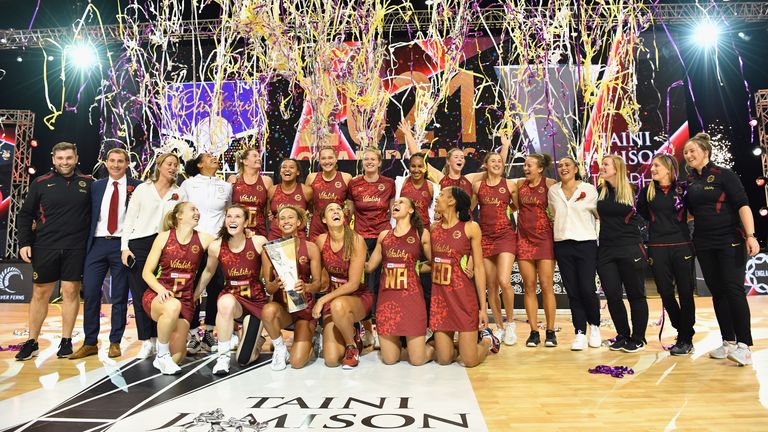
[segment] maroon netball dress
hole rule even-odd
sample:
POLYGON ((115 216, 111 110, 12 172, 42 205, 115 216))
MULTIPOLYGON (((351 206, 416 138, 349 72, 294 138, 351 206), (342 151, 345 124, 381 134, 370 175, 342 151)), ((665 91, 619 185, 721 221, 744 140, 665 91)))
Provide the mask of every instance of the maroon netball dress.
POLYGON ((383 231, 391 228, 389 210, 390 202, 395 196, 395 181, 380 174, 378 179, 374 182, 369 182, 362 176, 355 177, 349 183, 349 196, 354 205, 354 230, 365 239, 376 238, 383 231))
POLYGON ((309 237, 312 242, 321 234, 327 232, 327 228, 322 221, 321 213, 328 203, 336 203, 343 207, 346 199, 348 186, 344 183, 342 173, 337 171, 333 179, 329 181, 324 178, 322 172, 317 173, 311 185, 314 191, 313 198, 313 208, 315 214, 310 223, 309 237))
POLYGON ((553 231, 552 224, 547 214, 548 198, 548 187, 545 178, 542 178, 537 186, 531 186, 526 179, 518 190, 519 206, 518 213, 517 258, 524 260, 538 260, 543 259, 554 260, 553 237, 553 231))
POLYGON ((246 228, 250 229, 257 235, 267 236, 265 209, 268 198, 267 191, 261 176, 259 176, 256 182, 252 184, 246 183, 242 176, 238 176, 232 188, 232 203, 244 206, 248 211, 248 217, 246 223, 246 228))
MULTIPOLYGON (((177 238, 175 229, 171 229, 166 243, 161 254, 158 265, 157 279, 159 283, 173 294, 181 303, 180 317, 191 323, 193 319, 195 306, 194 291, 194 279, 203 255, 204 251, 197 232, 193 231, 191 239, 187 244, 180 244, 177 238)), ((142 305, 147 314, 151 316, 151 304, 157 293, 151 289, 147 289, 142 296, 142 305)))
MULTIPOLYGON (((303 191, 302 185, 297 183, 293 192, 289 193, 283 193, 282 184, 276 185, 275 191, 270 202, 270 210, 273 218, 270 224, 270 229, 267 237, 269 241, 278 239, 282 237, 282 233, 279 227, 278 218, 278 212, 281 207, 290 205, 307 211, 308 203, 303 191)), ((303 227, 299 227, 298 234, 299 238, 306 239, 306 229, 303 227)))
MULTIPOLYGON (((261 282, 261 257, 251 239, 246 239, 245 246, 241 252, 234 252, 230 249, 227 241, 222 241, 219 256, 219 260, 226 284, 219 295, 232 294, 246 313, 261 319, 263 307, 268 302, 268 298, 261 282)), ((242 317, 234 317, 238 319, 242 317)))
MULTIPOLYGON (((308 283, 312 282, 310 260, 307 243, 307 240, 297 238, 298 246, 296 257, 297 263, 297 270, 298 276, 304 283, 308 283)), ((304 291, 304 298, 308 306, 304 309, 290 314, 294 320, 304 320, 316 323, 316 319, 312 317, 312 309, 315 303, 313 294, 308 291, 304 291)), ((287 304, 285 292, 281 289, 276 292, 273 296, 274 301, 285 306, 287 304)))
MULTIPOLYGON (((330 292, 348 282, 349 267, 350 261, 344 259, 344 251, 343 246, 339 251, 333 252, 331 245, 331 237, 328 235, 321 251, 323 265, 327 272, 330 278, 330 292)), ((370 312, 373 304, 373 297, 372 293, 361 278, 358 289, 349 295, 359 297, 362 302, 367 316, 370 312)), ((323 304, 323 316, 330 316, 330 302, 323 304)))
POLYGON ((382 239, 382 264, 383 272, 380 284, 378 301, 376 312, 378 334, 386 336, 420 336, 425 334, 427 322, 426 307, 419 277, 416 271, 416 263, 421 255, 421 242, 416 228, 412 227, 405 235, 397 237, 391 229, 382 239))
POLYGON ((404 181, 401 189, 400 196, 409 198, 415 204, 415 209, 421 218, 426 229, 430 224, 429 209, 433 200, 433 192, 430 192, 429 186, 426 180, 424 182, 420 187, 416 187, 411 180, 411 177, 407 177, 404 181))
POLYGON ((512 196, 506 181, 502 179, 496 186, 487 185, 487 180, 481 180, 477 195, 480 206, 479 215, 479 223, 482 233, 482 248, 484 257, 491 257, 503 252, 517 254, 516 235, 511 225, 508 211, 512 196))
POLYGON ((453 179, 446 175, 440 180, 439 184, 441 188, 454 187, 458 187, 465 191, 470 198, 473 195, 472 184, 466 177, 462 175, 457 179, 453 179))
POLYGON ((462 259, 468 259, 471 255, 471 243, 465 232, 465 222, 460 221, 450 228, 445 228, 439 223, 433 225, 431 232, 432 254, 432 293, 430 309, 430 328, 435 331, 477 331, 479 322, 479 309, 477 295, 474 283, 465 273, 462 269, 462 259))

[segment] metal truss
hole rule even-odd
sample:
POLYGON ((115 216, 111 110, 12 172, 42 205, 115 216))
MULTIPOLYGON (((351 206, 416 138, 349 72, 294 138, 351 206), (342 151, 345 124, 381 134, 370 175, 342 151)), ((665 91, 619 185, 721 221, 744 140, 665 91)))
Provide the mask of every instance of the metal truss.
POLYGON ((30 142, 33 136, 35 114, 31 111, 21 110, 0 110, 0 124, 1 128, 15 127, 15 146, 11 178, 10 200, 5 248, 5 258, 18 258, 18 242, 17 215, 28 193, 30 176, 27 170, 31 160, 30 142))
MULTIPOLYGON (((668 24, 689 22, 707 15, 716 19, 720 16, 749 22, 768 21, 768 2, 762 1, 746 2, 718 3, 717 8, 708 3, 659 4, 652 14, 656 22, 662 21, 668 24)), ((25 30, 0 29, 0 50, 51 45, 52 43, 67 44, 75 39, 74 29, 67 27, 25 30)), ((94 42, 102 41, 108 44, 119 44, 126 40, 135 40, 135 32, 141 42, 147 42, 152 38, 154 27, 152 23, 142 23, 132 27, 124 25, 83 26, 76 37, 94 42)), ((221 19, 184 21, 171 35, 174 40, 190 40, 194 38, 212 39, 221 25, 221 19)), ((426 10, 417 10, 406 19, 401 13, 392 13, 385 18, 385 29, 396 32, 415 31, 420 27, 424 30, 430 21, 430 12, 426 10)), ((478 16, 472 24, 474 28, 479 29, 486 26, 490 29, 501 29, 505 23, 505 11, 501 8, 490 8, 482 10, 482 19, 478 16)))
MULTIPOLYGON (((760 89, 755 94, 756 108, 759 136, 759 144, 763 151, 761 157, 763 178, 764 177, 768 178, 768 89, 760 89)), ((763 188, 765 193, 766 205, 768 208, 768 186, 763 188)))

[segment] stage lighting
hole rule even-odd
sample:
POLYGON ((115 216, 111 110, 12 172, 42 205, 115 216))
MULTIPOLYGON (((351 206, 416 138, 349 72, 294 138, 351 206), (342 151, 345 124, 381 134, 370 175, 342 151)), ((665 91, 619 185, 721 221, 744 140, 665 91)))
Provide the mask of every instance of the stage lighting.
POLYGON ((706 49, 711 48, 717 45, 720 30, 717 24, 708 20, 698 24, 694 31, 693 39, 697 44, 706 49))
POLYGON ((768 208, 764 207, 762 207, 759 211, 759 215, 763 217, 764 217, 768 216, 768 208))
POLYGON ((766 184, 766 177, 762 176, 756 178, 756 183, 758 187, 764 187, 766 184))
POLYGON ((36 169, 35 167, 30 165, 27 170, 30 175, 35 175, 36 173, 36 169))
POLYGON ((756 147, 752 150, 753 155, 758 156, 762 155, 763 153, 763 151, 762 147, 758 147, 760 146, 756 147))
POLYGON ((32 139, 30 142, 30 147, 35 148, 38 146, 38 141, 36 139, 32 139))
POLYGON ((17 56, 16 61, 20 63, 21 62, 23 62, 23 58, 21 56, 17 56))
POLYGON ((92 68, 98 64, 98 54, 92 44, 84 43, 77 43, 70 46, 66 49, 65 55, 67 56, 69 62, 78 68, 83 70, 92 68))
POLYGON ((753 128, 757 126, 758 122, 756 119, 752 119, 751 121, 750 119, 749 125, 753 128))

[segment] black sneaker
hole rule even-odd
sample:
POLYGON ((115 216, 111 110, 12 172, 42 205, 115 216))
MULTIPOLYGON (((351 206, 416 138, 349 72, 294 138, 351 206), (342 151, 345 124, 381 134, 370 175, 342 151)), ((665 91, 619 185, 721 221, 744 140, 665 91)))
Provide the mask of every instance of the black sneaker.
POLYGON ((632 338, 629 338, 621 349, 624 353, 633 353, 641 351, 645 349, 645 342, 636 340, 632 338))
POLYGON ((62 338, 57 353, 57 358, 68 358, 73 352, 73 347, 71 338, 62 338))
POLYGON ((684 342, 678 341, 670 348, 670 354, 674 356, 682 356, 687 355, 693 353, 694 349, 693 343, 688 342, 684 342))
POLYGON ((202 350, 212 353, 217 352, 218 346, 216 338, 213 335, 213 331, 205 331, 204 335, 201 341, 201 346, 202 350))
POLYGON ((526 342, 526 346, 529 347, 537 347, 540 343, 541 342, 539 332, 537 331, 531 331, 530 335, 526 342))
POLYGON ((17 361, 23 361, 28 360, 38 355, 39 351, 39 345, 37 341, 33 339, 28 339, 30 340, 25 341, 20 350, 15 357, 17 361))
POLYGON ((551 330, 546 330, 545 337, 545 346, 548 347, 556 347, 557 345, 557 340, 556 336, 555 331, 551 330))
POLYGON ((619 351, 623 350, 624 347, 628 340, 627 338, 621 335, 618 335, 615 339, 615 341, 609 345, 609 349, 613 351, 619 351))

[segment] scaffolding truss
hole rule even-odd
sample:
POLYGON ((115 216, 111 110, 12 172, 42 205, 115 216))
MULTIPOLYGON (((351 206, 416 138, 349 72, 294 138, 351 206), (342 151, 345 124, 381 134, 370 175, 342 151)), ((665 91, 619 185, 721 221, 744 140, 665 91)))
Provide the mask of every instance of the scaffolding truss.
POLYGON ((14 127, 15 133, 15 147, 13 155, 13 161, 8 211, 7 230, 5 249, 5 258, 18 258, 18 241, 17 216, 29 189, 29 182, 30 178, 27 168, 30 164, 31 158, 30 142, 33 136, 35 115, 32 111, 20 110, 0 110, 0 126, 4 130, 14 127))
MULTIPOLYGON (((768 89, 762 89, 755 92, 756 109, 759 137, 759 144, 762 150, 761 160, 763 177, 768 178, 768 89)), ((764 190, 766 207, 768 207, 768 187, 764 187, 763 190, 764 190)))

